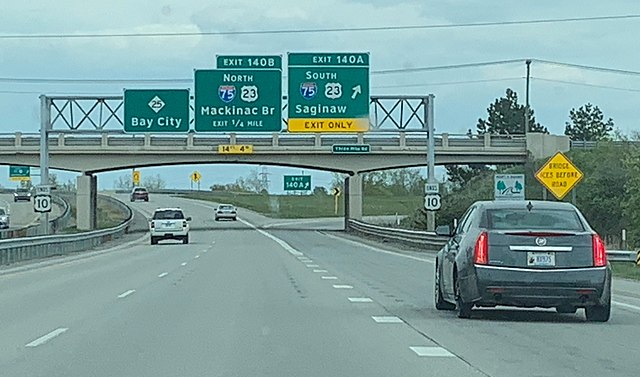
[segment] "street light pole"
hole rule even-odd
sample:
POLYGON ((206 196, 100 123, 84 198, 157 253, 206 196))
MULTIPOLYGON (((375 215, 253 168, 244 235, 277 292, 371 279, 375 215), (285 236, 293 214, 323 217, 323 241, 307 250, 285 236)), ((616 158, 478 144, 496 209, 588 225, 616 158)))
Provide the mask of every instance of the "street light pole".
POLYGON ((527 58, 526 63, 526 87, 525 100, 526 104, 525 105, 524 124, 525 128, 524 132, 525 136, 529 131, 529 113, 530 109, 529 100, 530 78, 530 72, 531 60, 527 58))

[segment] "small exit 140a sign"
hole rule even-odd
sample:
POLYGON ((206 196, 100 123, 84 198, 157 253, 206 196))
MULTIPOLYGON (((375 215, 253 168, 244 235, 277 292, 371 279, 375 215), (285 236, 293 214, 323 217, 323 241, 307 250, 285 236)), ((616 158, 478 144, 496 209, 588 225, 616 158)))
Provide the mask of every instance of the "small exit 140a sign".
POLYGON ((284 178, 284 191, 304 191, 311 190, 311 176, 307 175, 285 175, 284 178))

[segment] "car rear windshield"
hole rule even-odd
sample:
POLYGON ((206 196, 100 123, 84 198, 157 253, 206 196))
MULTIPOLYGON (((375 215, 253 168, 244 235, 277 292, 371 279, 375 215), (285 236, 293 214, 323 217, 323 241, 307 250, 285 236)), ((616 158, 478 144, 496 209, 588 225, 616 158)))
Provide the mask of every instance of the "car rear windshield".
POLYGON ((6 213, 4 209, 0 209, 0 216, 4 216, 6 213))
POLYGON ((486 211, 486 224, 488 229, 497 230, 546 230, 585 231, 584 227, 578 215, 575 210, 553 209, 534 209, 530 211, 526 209, 490 209, 486 211))
POLYGON ((230 210, 234 209, 233 206, 229 205, 221 205, 219 208, 219 209, 224 210, 230 210))
POLYGON ((163 211, 158 211, 154 213, 154 215, 153 219, 156 220, 160 220, 179 219, 184 219, 184 215, 183 215, 182 211, 172 210, 165 210, 163 211))
POLYGON ((140 193, 145 193, 148 191, 144 188, 137 188, 133 190, 135 191, 133 192, 140 193))

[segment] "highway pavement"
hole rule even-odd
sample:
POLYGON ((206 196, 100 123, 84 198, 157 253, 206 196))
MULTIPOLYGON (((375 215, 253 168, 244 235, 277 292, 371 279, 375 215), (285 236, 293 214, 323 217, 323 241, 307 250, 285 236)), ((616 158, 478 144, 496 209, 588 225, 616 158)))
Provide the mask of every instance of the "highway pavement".
POLYGON ((160 206, 181 206, 194 221, 190 245, 168 241, 152 247, 146 234, 106 251, 88 253, 88 257, 63 259, 58 263, 0 272, 0 376, 19 376, 351 376, 637 376, 639 368, 634 360, 640 352, 640 284, 616 280, 612 318, 608 323, 586 323, 582 311, 572 316, 545 310, 481 310, 470 320, 460 320, 452 312, 437 312, 433 306, 433 254, 398 250, 326 229, 328 223, 301 222, 292 230, 251 212, 241 211, 239 221, 214 222, 212 209, 216 204, 154 195, 149 203, 139 202, 132 205, 146 216, 160 206))
MULTIPOLYGON (((15 202, 14 203, 13 194, 0 194, 0 208, 9 208, 10 216, 10 229, 20 228, 39 223, 39 214, 35 213, 33 209, 33 201, 25 202, 27 201, 15 202)), ((61 208, 57 205, 54 204, 49 218, 52 218, 61 214, 61 208)))

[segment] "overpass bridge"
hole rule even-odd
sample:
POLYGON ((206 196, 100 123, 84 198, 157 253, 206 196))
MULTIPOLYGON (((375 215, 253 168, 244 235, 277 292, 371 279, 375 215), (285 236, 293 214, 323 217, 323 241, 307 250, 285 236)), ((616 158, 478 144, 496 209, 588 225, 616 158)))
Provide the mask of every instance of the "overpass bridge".
MULTIPOLYGON (((80 173, 77 179, 77 224, 79 229, 93 229, 95 225, 95 212, 97 193, 97 173, 129 168, 193 164, 253 164, 287 166, 347 173, 345 199, 348 216, 356 220, 362 217, 362 173, 387 169, 426 166, 430 152, 428 129, 433 126, 433 95, 427 96, 371 97, 371 131, 366 133, 336 134, 299 134, 287 133, 287 120, 283 119, 283 132, 264 134, 233 133, 219 134, 194 133, 180 134, 124 134, 123 129, 123 97, 53 97, 41 96, 41 129, 39 134, 17 133, 0 135, 0 163, 33 166, 42 165, 80 173), (337 144, 368 145, 368 153, 350 154, 335 153, 333 146, 337 144), (244 154, 220 153, 218 147, 229 145, 252 145, 252 153, 244 154)), ((530 155, 536 158, 544 158, 558 151, 567 151, 570 147, 568 137, 533 133, 522 135, 455 135, 434 133, 434 164, 522 164, 530 155)))
MULTIPOLYGON (((128 168, 189 164, 235 163, 288 166, 339 172, 352 175, 379 170, 422 166, 426 164, 428 148, 428 134, 422 131, 412 132, 407 131, 362 133, 353 135, 325 134, 233 134, 210 136, 191 133, 183 136, 127 135, 120 132, 89 132, 51 133, 49 137, 49 166, 57 169, 80 172, 85 175, 128 168), (337 144, 370 145, 369 153, 349 154, 333 153, 332 146, 337 144), (219 145, 253 145, 253 151, 249 154, 227 154, 218 152, 219 145)), ((530 154, 535 158, 547 157, 559 150, 568 151, 569 145, 567 137, 531 133, 526 136, 483 135, 476 136, 440 134, 435 137, 435 164, 488 164, 495 165, 524 163, 530 154)), ((10 135, 0 135, 0 158, 3 164, 38 166, 40 157, 40 136, 33 134, 18 133, 10 135)))

